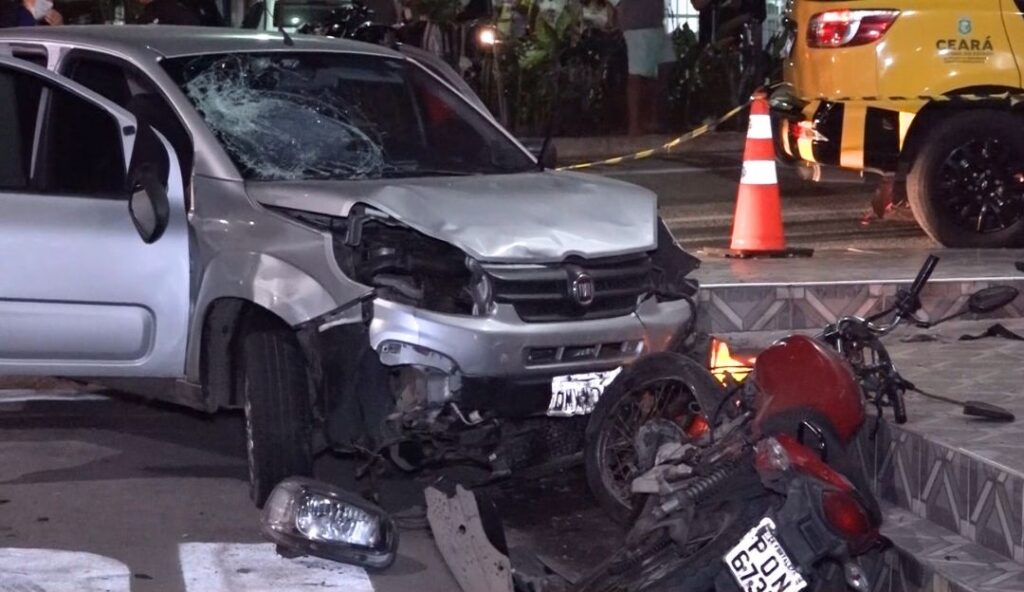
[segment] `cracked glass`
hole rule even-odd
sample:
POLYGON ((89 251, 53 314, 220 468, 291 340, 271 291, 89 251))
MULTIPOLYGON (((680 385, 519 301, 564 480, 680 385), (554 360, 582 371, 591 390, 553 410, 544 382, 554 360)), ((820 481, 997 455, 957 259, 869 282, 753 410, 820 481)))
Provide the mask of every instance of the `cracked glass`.
POLYGON ((272 180, 363 179, 517 173, 536 169, 532 159, 491 122, 421 67, 402 59, 346 53, 278 52, 214 54, 166 59, 163 66, 184 92, 247 180, 272 180))

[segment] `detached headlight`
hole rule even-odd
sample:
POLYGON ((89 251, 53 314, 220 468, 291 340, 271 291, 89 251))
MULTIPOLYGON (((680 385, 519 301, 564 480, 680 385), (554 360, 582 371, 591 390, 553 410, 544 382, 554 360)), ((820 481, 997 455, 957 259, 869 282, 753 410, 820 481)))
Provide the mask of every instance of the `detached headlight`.
POLYGON ((289 478, 277 485, 270 495, 264 507, 261 521, 263 534, 277 544, 296 552, 376 569, 386 568, 394 561, 398 543, 398 532, 391 517, 379 507, 350 493, 323 483, 301 478, 289 478))

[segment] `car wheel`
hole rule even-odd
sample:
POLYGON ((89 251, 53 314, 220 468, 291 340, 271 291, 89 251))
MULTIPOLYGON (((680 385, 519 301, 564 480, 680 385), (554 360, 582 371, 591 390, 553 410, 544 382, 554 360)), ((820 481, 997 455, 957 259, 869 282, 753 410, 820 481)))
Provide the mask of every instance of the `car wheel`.
POLYGON ((312 441, 312 411, 305 357, 295 336, 287 327, 266 324, 248 330, 243 337, 240 350, 239 382, 245 414, 245 434, 250 482, 250 498, 261 508, 275 485, 285 478, 292 476, 311 476, 313 464, 312 441))
POLYGON ((980 110, 955 116, 939 123, 928 137, 914 162, 907 180, 908 198, 916 220, 933 240, 947 247, 975 248, 1024 247, 1024 118, 999 111, 980 110))
POLYGON ((587 424, 584 457, 585 472, 590 490, 607 514, 621 524, 628 524, 639 512, 644 497, 631 492, 632 481, 650 468, 659 443, 648 445, 643 441, 650 435, 656 440, 667 438, 696 442, 709 430, 706 414, 714 410, 701 408, 700 400, 707 406, 717 405, 724 395, 724 390, 705 366, 679 353, 665 352, 642 358, 621 373, 608 387, 599 400, 587 424))

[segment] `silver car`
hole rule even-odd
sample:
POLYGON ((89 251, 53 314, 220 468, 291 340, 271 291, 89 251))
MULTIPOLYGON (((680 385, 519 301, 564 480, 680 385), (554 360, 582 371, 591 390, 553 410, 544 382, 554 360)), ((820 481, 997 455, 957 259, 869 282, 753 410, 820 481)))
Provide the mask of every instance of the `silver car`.
MULTIPOLYGON (((324 449, 390 451, 396 460, 416 466, 473 442, 450 436, 500 426, 507 417, 565 417, 587 413, 616 370, 642 354, 670 348, 690 323, 693 286, 685 277, 697 263, 679 249, 657 216, 655 195, 641 188, 599 177, 540 169, 536 159, 436 65, 392 49, 342 40, 183 27, 96 26, 0 30, 0 374, 78 376, 202 410, 244 407, 252 493, 259 504, 283 476, 310 473, 314 452, 324 449)), ((498 452, 483 450, 480 457, 499 463, 498 452)))

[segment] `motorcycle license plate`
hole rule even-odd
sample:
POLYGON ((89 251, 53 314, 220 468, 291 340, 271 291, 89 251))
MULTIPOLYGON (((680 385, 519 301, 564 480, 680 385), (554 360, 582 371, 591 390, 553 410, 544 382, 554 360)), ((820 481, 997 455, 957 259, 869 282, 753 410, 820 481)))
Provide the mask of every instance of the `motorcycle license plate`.
POLYGON ((611 371, 553 377, 551 383, 551 397, 546 415, 554 417, 569 417, 590 414, 593 410, 603 392, 619 374, 623 369, 619 368, 611 371))
POLYGON ((792 561, 775 536, 775 523, 766 516, 758 525, 749 531, 737 545, 724 556, 723 560, 744 592, 797 592, 807 587, 807 583, 794 566, 792 561))

